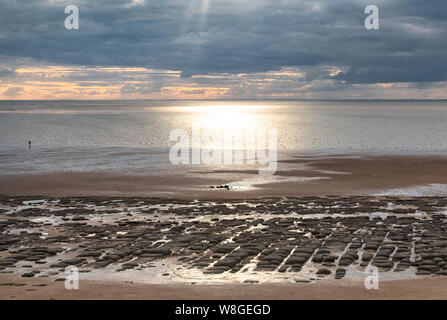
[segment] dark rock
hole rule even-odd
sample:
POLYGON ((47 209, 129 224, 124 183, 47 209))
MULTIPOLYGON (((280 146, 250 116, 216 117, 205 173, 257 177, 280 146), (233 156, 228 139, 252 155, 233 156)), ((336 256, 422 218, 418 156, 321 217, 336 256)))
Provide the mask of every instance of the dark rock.
POLYGON ((327 269, 322 268, 324 269, 320 269, 315 273, 318 275, 327 275, 331 274, 331 270, 327 269))

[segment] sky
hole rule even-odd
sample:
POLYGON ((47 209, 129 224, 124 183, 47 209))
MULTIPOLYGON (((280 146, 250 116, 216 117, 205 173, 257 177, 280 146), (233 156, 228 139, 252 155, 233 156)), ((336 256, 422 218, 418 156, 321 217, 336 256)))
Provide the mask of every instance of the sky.
POLYGON ((21 0, 0 0, 0 99, 10 100, 15 99, 447 99, 447 1, 443 0, 316 0, 21 0), (365 7, 372 4, 379 8, 379 30, 365 29, 365 7), (79 29, 66 30, 65 24, 65 7, 74 4, 79 10, 79 29))

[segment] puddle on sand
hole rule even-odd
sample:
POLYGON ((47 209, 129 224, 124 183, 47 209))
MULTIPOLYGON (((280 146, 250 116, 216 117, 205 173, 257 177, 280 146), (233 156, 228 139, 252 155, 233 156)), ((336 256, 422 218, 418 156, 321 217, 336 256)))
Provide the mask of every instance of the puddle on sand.
POLYGON ((248 191, 255 190, 259 189, 258 185, 259 186, 267 184, 281 183, 294 182, 303 182, 319 180, 330 179, 329 177, 293 177, 271 176, 268 180, 263 176, 259 176, 262 178, 255 179, 236 181, 225 184, 229 186, 229 190, 240 191, 248 191))
POLYGON ((387 190, 379 193, 373 194, 373 196, 394 196, 417 197, 426 197, 433 196, 440 197, 447 196, 447 184, 430 184, 426 185, 422 185, 406 188, 400 188, 387 190))

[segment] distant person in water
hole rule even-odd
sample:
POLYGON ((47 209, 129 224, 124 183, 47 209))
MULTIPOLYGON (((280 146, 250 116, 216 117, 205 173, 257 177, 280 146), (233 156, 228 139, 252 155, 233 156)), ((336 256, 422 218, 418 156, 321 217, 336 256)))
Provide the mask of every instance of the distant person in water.
POLYGON ((29 147, 29 152, 31 149, 31 141, 28 141, 29 147))

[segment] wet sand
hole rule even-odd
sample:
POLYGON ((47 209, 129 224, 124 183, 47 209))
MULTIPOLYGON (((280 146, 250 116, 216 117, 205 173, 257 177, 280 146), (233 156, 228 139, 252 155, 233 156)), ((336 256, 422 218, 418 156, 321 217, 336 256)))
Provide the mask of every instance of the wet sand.
POLYGON ((347 282, 343 283, 326 281, 315 284, 300 283, 296 284, 238 284, 216 285, 156 285, 132 283, 123 283, 118 285, 114 282, 88 281, 81 282, 78 290, 69 290, 65 289, 63 282, 56 282, 43 278, 24 279, 14 275, 2 276, 2 281, 10 283, 8 286, 0 285, 0 299, 23 299, 44 300, 55 299, 76 300, 80 299, 99 300, 107 299, 118 300, 164 300, 168 299, 179 300, 363 300, 367 299, 376 300, 413 300, 417 299, 424 300, 430 299, 443 300, 447 298, 446 288, 447 284, 447 279, 440 279, 402 280, 381 282, 378 290, 366 290, 361 282, 347 282))
POLYGON ((278 161, 278 170, 274 177, 266 177, 265 181, 259 181, 258 169, 248 170, 235 170, 230 168, 225 170, 197 170, 185 166, 184 172, 165 172, 161 175, 141 170, 137 173, 105 172, 59 172, 40 174, 13 174, 0 176, 0 194, 15 196, 121 196, 129 197, 134 196, 185 199, 217 199, 222 198, 229 199, 248 198, 268 196, 313 196, 336 195, 344 196, 374 194, 397 188, 404 188, 432 184, 447 184, 447 156, 399 155, 350 155, 312 155, 296 156, 291 159, 278 161), (210 186, 218 186, 232 183, 236 185, 235 189, 211 189, 210 186), (268 183, 274 178, 274 183, 268 183), (239 183, 244 187, 238 188, 239 183))
MULTIPOLYGON (((416 279, 421 286, 428 277, 443 280, 447 275, 447 199, 443 197, 393 197, 375 196, 271 198, 238 200, 177 200, 146 198, 75 197, 53 198, 4 197, 0 199, 0 286, 16 289, 16 279, 11 285, 10 276, 19 276, 24 281, 31 278, 64 283, 67 267, 77 267, 81 283, 106 284, 115 283, 117 291, 122 285, 133 283, 151 288, 159 286, 188 288, 193 284, 201 290, 214 290, 214 286, 221 287, 224 295, 227 287, 247 285, 299 287, 304 283, 310 287, 310 297, 321 298, 313 286, 351 286, 368 291, 363 285, 369 267, 377 268, 380 284, 389 282, 386 287, 400 286, 416 279)), ((399 298, 396 288, 387 293, 388 297, 399 298)), ((425 290, 413 294, 427 298, 425 290)), ((249 298, 257 294, 242 290, 249 298)), ((40 287, 30 288, 39 291, 40 287)))
POLYGON ((187 170, 170 174, 103 172, 60 172, 31 175, 2 175, 0 179, 0 253, 0 299, 19 299, 257 299, 446 299, 447 263, 447 199, 447 156, 388 156, 352 155, 306 155, 279 161, 277 173, 269 183, 259 183, 257 170, 187 170), (80 291, 65 290, 63 280, 66 266, 77 266, 81 273, 80 291), (366 290, 363 283, 367 266, 378 267, 382 278, 379 290, 366 290), (228 184, 230 188, 210 188, 228 184))

